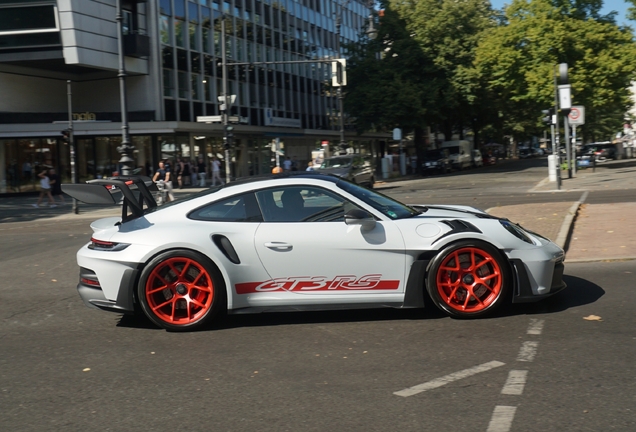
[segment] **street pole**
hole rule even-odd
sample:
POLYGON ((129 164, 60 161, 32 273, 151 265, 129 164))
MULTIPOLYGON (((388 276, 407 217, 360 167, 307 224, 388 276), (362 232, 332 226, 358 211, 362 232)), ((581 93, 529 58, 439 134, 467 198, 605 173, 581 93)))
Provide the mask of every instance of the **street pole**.
MULTIPOLYGON (((71 174, 71 183, 77 183, 76 172, 76 156, 75 149, 74 134, 72 112, 72 96, 71 81, 67 79, 67 94, 68 116, 69 142, 71 174)), ((78 203, 77 199, 73 198, 72 201, 72 209, 74 214, 78 214, 78 203)), ((59 175, 60 177, 62 173, 60 171, 59 175)))
POLYGON ((569 133, 568 116, 564 114, 564 137, 566 145, 567 164, 568 172, 568 178, 572 178, 571 147, 569 139, 569 133))
POLYGON ((220 106, 224 108, 222 111, 222 121, 224 133, 223 137, 226 178, 226 184, 230 182, 231 177, 230 172, 230 151, 229 147, 227 126, 229 125, 228 118, 229 102, 228 93, 226 47, 226 35, 225 22, 226 16, 224 13, 221 17, 221 40, 222 48, 221 46, 222 56, 222 86, 223 104, 220 106))
POLYGON ((561 177, 560 156, 559 127, 558 129, 558 88, 556 68, 559 66, 555 65, 554 77, 554 89, 555 101, 554 112, 555 118, 553 126, 554 132, 555 142, 553 146, 553 154, 556 155, 556 178, 557 190, 561 190, 561 177))
MULTIPOLYGON (((338 88, 337 95, 339 103, 339 115, 340 141, 339 146, 341 151, 345 151, 346 145, 344 134, 344 113, 343 100, 342 85, 339 85, 338 88)), ((340 59, 341 57, 341 32, 342 14, 344 7, 350 2, 348 0, 343 3, 339 3, 339 7, 340 6, 336 15, 336 24, 337 42, 336 46, 337 54, 337 58, 340 59)))
POLYGON ((573 176, 576 177, 577 164, 576 151, 576 125, 572 125, 572 131, 573 133, 571 147, 573 159, 574 161, 572 169, 573 169, 573 176))
POLYGON ((129 129, 127 115, 126 90, 126 85, 125 80, 126 76, 123 37, 123 18, 121 6, 121 0, 116 0, 116 20, 118 23, 117 29, 118 49, 119 69, 118 73, 120 94, 122 140, 120 146, 116 149, 121 155, 119 162, 122 166, 121 175, 131 175, 133 170, 132 164, 134 163, 134 159, 131 157, 135 147, 130 144, 129 129))

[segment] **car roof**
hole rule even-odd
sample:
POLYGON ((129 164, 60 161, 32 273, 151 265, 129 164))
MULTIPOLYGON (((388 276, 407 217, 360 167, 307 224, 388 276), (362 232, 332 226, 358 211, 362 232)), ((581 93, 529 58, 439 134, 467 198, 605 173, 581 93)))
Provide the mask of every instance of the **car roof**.
POLYGON ((225 188, 270 180, 285 179, 289 178, 296 179, 314 179, 328 181, 336 184, 341 178, 332 174, 323 173, 314 171, 290 171, 277 174, 267 174, 245 177, 241 177, 227 184, 220 186, 220 188, 225 188))

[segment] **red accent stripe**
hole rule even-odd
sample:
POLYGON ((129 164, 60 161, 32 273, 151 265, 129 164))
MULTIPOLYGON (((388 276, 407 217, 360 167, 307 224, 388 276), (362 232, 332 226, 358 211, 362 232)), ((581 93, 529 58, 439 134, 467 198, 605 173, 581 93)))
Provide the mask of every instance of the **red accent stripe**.
MULTIPOLYGON (((235 289, 237 294, 247 294, 271 292, 282 291, 286 291, 298 293, 309 293, 317 291, 344 291, 355 292, 366 291, 389 290, 396 290, 399 288, 400 280, 380 280, 376 286, 368 288, 346 288, 339 285, 334 288, 329 288, 332 281, 327 281, 323 287, 303 290, 303 289, 294 288, 287 290, 282 288, 276 289, 267 289, 260 291, 256 289, 258 287, 269 282, 274 282, 270 280, 271 281, 255 282, 251 282, 235 284, 235 289)), ((297 283, 301 286, 301 280, 297 283)))

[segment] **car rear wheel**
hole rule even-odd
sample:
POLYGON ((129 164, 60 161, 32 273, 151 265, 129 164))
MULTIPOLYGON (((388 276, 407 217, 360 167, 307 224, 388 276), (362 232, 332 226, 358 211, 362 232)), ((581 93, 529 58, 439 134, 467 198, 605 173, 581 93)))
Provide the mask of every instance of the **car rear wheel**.
POLYGON ((508 291, 509 271, 506 263, 497 249, 487 243, 480 241, 462 241, 448 246, 437 255, 432 262, 427 277, 427 290, 434 304, 443 311, 452 316, 462 318, 470 318, 482 316, 491 312, 503 302, 508 291))
POLYGON ((206 257, 199 253, 188 250, 171 250, 163 253, 151 260, 142 272, 138 288, 138 300, 145 315, 155 324, 167 330, 176 331, 189 331, 202 326, 214 318, 218 313, 225 300, 225 288, 218 268, 206 257))

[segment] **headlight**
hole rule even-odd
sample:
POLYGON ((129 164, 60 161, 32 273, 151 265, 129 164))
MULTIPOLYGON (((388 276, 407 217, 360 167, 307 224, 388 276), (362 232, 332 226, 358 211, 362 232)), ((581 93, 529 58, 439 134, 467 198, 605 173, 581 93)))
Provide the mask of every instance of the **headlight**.
POLYGON ((499 221, 506 230, 519 239, 527 243, 535 245, 535 243, 526 233, 521 227, 513 223, 506 219, 500 219, 499 221))

